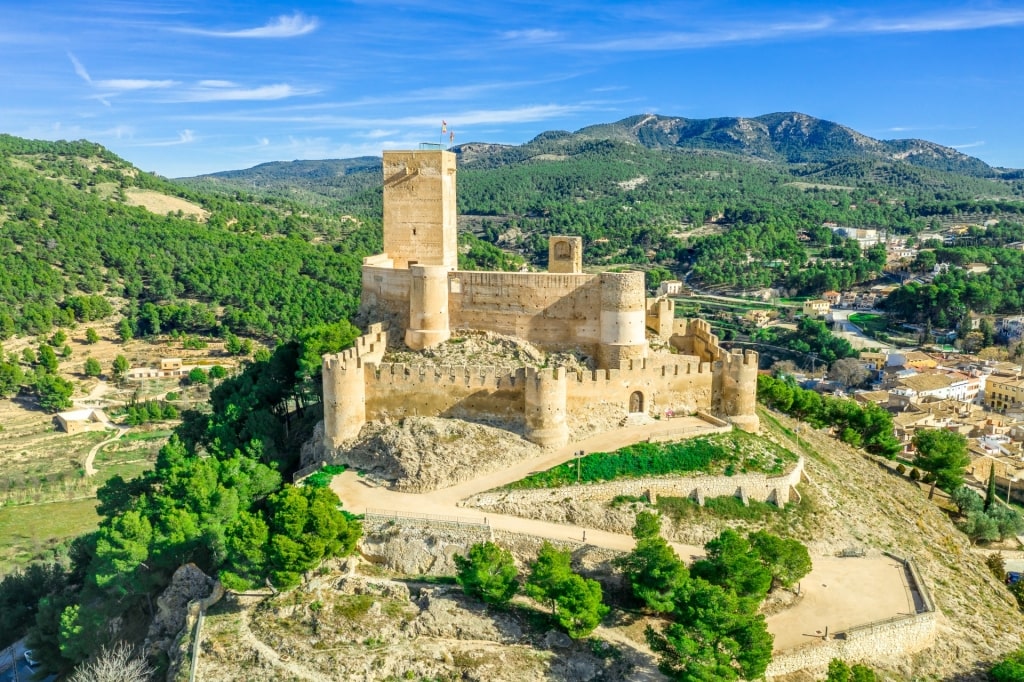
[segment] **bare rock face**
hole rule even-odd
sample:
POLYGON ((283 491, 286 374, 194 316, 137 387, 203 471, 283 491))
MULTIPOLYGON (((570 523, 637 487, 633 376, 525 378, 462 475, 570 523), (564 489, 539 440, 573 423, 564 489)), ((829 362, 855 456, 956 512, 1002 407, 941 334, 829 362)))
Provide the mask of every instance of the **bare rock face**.
POLYGON ((145 651, 151 655, 159 651, 168 651, 181 631, 186 625, 188 618, 188 606, 190 602, 210 596, 214 588, 215 581, 196 566, 190 563, 180 566, 175 572, 168 586, 156 601, 157 612, 150 626, 144 646, 145 651))
POLYGON ((465 555, 473 543, 490 539, 485 532, 453 531, 394 526, 375 530, 368 528, 360 544, 361 553, 369 560, 399 574, 412 575, 453 575, 458 571, 453 557, 458 554, 465 555))
POLYGON ((487 472, 498 470, 539 453, 540 448, 506 429, 452 419, 429 417, 411 417, 394 424, 372 423, 365 426, 358 441, 348 449, 331 455, 329 461, 346 464, 362 470, 370 471, 383 478, 394 482, 397 489, 410 492, 424 492, 450 486, 487 472))

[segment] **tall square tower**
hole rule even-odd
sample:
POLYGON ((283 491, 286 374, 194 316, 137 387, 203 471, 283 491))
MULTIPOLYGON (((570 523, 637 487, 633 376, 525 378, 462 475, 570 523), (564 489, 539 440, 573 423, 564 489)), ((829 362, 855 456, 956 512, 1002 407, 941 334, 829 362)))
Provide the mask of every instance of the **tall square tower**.
POLYGON ((383 156, 383 231, 384 251, 393 262, 395 268, 406 269, 413 265, 442 266, 454 271, 457 267, 456 155, 446 150, 418 150, 384 151, 383 156))

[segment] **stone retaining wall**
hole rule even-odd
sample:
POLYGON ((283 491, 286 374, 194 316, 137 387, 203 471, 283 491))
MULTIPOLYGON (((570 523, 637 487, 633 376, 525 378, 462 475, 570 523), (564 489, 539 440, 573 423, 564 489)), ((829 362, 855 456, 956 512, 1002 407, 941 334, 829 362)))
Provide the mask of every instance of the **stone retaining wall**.
POLYGON ((851 663, 863 662, 869 664, 886 659, 902 657, 931 647, 935 644, 936 608, 930 593, 914 561, 886 552, 885 554, 903 564, 911 590, 919 597, 920 603, 915 600, 917 614, 905 615, 852 627, 843 632, 835 633, 830 640, 809 643, 799 647, 781 652, 775 655, 766 672, 766 678, 770 680, 776 677, 803 670, 823 673, 832 659, 839 658, 851 663))
POLYGON ((765 674, 768 680, 802 670, 823 672, 831 660, 837 658, 852 663, 861 662, 869 664, 904 656, 931 647, 935 639, 935 612, 928 612, 859 627, 838 635, 828 641, 816 642, 782 652, 774 656, 765 674))
POLYGON ((658 496, 688 497, 700 500, 710 497, 734 496, 762 502, 771 502, 783 507, 789 500, 791 492, 801 479, 805 460, 801 457, 788 473, 773 476, 757 473, 739 474, 732 476, 716 476, 654 477, 635 479, 624 479, 611 482, 524 490, 500 490, 481 493, 467 498, 460 505, 487 509, 495 506, 545 504, 568 498, 576 500, 609 501, 620 495, 643 497, 656 501, 658 496))

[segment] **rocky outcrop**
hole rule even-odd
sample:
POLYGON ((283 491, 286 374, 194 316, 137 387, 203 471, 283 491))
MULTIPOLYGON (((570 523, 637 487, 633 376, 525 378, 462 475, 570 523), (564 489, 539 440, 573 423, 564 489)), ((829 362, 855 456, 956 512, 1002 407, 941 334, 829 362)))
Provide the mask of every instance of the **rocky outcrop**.
POLYGON ((333 453, 327 459, 332 463, 346 464, 394 483, 396 489, 409 492, 423 492, 446 487, 478 476, 483 472, 495 471, 537 455, 541 448, 504 429, 459 420, 433 417, 410 417, 394 423, 370 423, 364 427, 357 442, 347 449, 333 453))
POLYGON ((187 656, 183 642, 188 642, 187 631, 194 625, 201 604, 216 600, 223 593, 219 583, 207 575, 193 563, 181 565, 175 572, 168 586, 156 601, 157 612, 149 628, 143 648, 149 658, 154 658, 163 652, 169 657, 168 679, 172 679, 187 656))

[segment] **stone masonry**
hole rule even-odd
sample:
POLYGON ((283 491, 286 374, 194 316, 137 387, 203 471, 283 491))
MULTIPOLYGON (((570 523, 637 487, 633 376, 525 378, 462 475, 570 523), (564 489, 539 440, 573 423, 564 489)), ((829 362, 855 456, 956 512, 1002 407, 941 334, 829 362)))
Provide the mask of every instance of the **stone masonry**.
POLYGON ((645 299, 643 272, 583 273, 582 265, 583 242, 579 237, 551 236, 549 272, 473 272, 457 270, 455 154, 440 150, 384 152, 384 253, 363 259, 361 316, 373 323, 352 349, 324 357, 325 444, 330 450, 355 437, 366 422, 384 417, 427 416, 479 419, 508 424, 539 445, 558 447, 568 442, 569 426, 596 403, 619 405, 623 414, 707 411, 751 432, 759 429, 755 410, 757 353, 724 351, 704 320, 675 319, 673 302, 667 298, 645 299), (517 337, 547 351, 572 350, 583 352, 597 369, 580 374, 561 367, 499 371, 492 367, 382 363, 389 334, 415 351, 434 347, 450 339, 454 330, 481 330, 517 337), (647 336, 657 337, 675 352, 653 351, 647 336))

